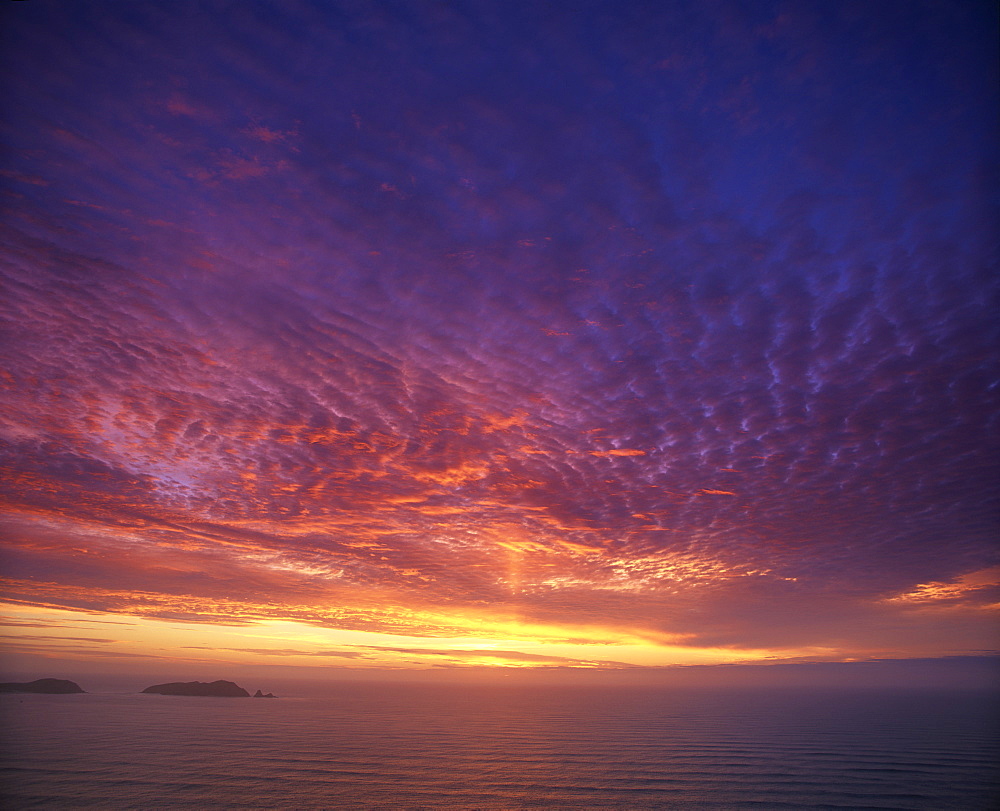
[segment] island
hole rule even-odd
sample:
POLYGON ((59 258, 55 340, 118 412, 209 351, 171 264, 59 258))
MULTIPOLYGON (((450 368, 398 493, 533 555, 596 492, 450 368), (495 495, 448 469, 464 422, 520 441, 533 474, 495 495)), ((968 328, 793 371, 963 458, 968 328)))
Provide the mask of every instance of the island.
POLYGON ((198 682, 177 682, 154 685, 143 689, 142 693, 182 696, 240 697, 251 697, 247 691, 233 682, 221 680, 208 683, 198 682))
POLYGON ((253 696, 255 698, 276 698, 276 696, 271 693, 264 694, 259 688, 253 696))
POLYGON ((73 681, 51 678, 42 678, 30 682, 20 683, 15 682, 9 683, 0 683, 0 693, 28 693, 51 694, 77 694, 86 692, 73 681))

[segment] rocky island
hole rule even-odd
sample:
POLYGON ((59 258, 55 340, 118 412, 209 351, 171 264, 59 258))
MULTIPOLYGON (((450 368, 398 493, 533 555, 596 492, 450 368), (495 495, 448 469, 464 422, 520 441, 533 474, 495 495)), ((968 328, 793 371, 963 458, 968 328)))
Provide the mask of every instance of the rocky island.
POLYGON ((218 680, 210 683, 196 682, 176 682, 154 685, 146 688, 141 692, 154 694, 186 696, 239 697, 249 697, 250 695, 247 691, 233 682, 222 680, 218 680))
MULTIPOLYGON (((221 680, 208 683, 198 682, 177 682, 154 685, 144 689, 141 693, 183 696, 238 697, 250 697, 249 692, 233 682, 221 680)), ((259 689, 254 697, 276 698, 271 693, 263 695, 259 689)))
POLYGON ((42 678, 30 682, 20 683, 0 683, 0 693, 28 693, 51 694, 69 694, 86 693, 75 682, 67 680, 50 678, 42 678))

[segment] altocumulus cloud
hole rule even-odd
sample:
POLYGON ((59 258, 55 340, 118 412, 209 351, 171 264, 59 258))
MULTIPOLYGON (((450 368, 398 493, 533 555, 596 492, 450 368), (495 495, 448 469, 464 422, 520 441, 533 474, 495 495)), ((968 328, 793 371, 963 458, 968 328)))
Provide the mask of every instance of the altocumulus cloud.
MULTIPOLYGON (((985 8, 887 4, 871 11, 784 2, 767 9, 720 3, 694 9, 657 5, 483 9, 473 4, 376 9, 305 3, 137 5, 19 4, 3 51, 8 81, 2 244, 4 402, 0 425, 6 592, 28 602, 241 622, 273 616, 351 627, 448 631, 447 616, 483 612, 554 624, 620 624, 712 645, 811 644, 900 652, 918 644, 919 630, 893 631, 903 596, 995 566, 998 331, 991 164, 996 63, 985 8)), ((942 646, 950 626, 965 646, 985 627, 972 614, 930 620, 942 646)))

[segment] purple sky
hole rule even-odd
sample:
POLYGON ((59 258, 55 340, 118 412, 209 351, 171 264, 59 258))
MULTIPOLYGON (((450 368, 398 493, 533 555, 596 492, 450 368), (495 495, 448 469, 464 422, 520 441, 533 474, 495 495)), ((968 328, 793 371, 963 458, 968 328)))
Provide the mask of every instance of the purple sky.
MULTIPOLYGON (((1000 350, 997 256, 997 12, 994 2, 258 2, 86 3, 52 0, 9 4, 3 21, 0 480, 3 585, 12 649, 34 657, 112 657, 129 642, 112 631, 58 633, 74 616, 226 627, 266 622, 385 635, 376 664, 482 661, 482 642, 455 653, 454 638, 497 639, 508 662, 668 664, 679 648, 718 661, 928 657, 981 653, 997 649, 1000 350), (614 645, 651 646, 663 655, 619 655, 614 645)), ((357 662, 371 657, 358 638, 332 637, 307 653, 357 662)), ((120 656, 177 655, 184 635, 168 646, 120 656)), ((186 646, 237 650, 221 638, 186 646)))

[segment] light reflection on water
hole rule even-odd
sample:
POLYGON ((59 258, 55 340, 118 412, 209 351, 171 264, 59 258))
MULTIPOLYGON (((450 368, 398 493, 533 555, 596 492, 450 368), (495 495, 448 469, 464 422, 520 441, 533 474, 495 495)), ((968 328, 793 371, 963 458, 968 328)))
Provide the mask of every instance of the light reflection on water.
POLYGON ((978 693, 860 691, 750 690, 413 685, 337 684, 326 697, 266 701, 125 694, 0 695, 4 736, 2 788, 6 808, 480 808, 820 808, 985 809, 996 807, 998 743, 995 698, 978 693))

